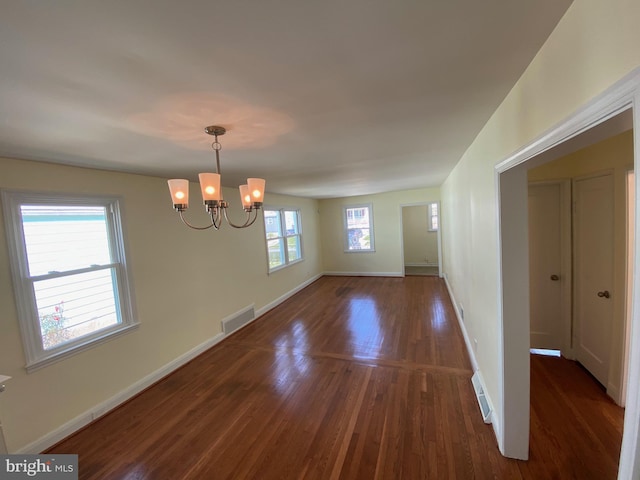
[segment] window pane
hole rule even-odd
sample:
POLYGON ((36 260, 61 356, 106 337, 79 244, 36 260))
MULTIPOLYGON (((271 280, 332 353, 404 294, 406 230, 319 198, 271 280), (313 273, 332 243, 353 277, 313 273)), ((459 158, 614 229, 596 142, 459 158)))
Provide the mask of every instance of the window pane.
POLYGON ((282 235, 280 217, 280 212, 271 210, 264 210, 266 239, 281 237, 282 235))
POLYGON ((114 292, 114 269, 106 269, 97 271, 38 281, 33 283, 44 350, 48 350, 71 340, 77 339, 113 325, 120 323, 114 292))
POLYGON ((301 259, 300 242, 300 237, 298 236, 287 237, 288 253, 288 258, 289 262, 292 262, 301 259))
POLYGON ((370 249, 370 230, 367 228, 357 228, 348 230, 349 240, 349 250, 355 250, 370 249))
POLYGON ((360 207, 356 208, 346 208, 347 218, 347 229, 358 228, 364 228, 368 229, 370 227, 369 220, 369 208, 365 207, 360 207))
POLYGON ((294 235, 299 233, 298 219, 298 215, 296 211, 284 211, 286 235, 294 235))
POLYGON ((274 268, 283 265, 285 256, 284 249, 284 239, 274 239, 267 241, 269 257, 269 268, 274 268))
POLYGON ((55 271, 62 272, 97 265, 103 265, 111 263, 105 207, 81 206, 21 205, 22 220, 30 276, 42 275, 55 271))
POLYGON ((438 228, 438 218, 437 216, 433 216, 432 218, 431 216, 431 229, 433 230, 437 230, 438 228))

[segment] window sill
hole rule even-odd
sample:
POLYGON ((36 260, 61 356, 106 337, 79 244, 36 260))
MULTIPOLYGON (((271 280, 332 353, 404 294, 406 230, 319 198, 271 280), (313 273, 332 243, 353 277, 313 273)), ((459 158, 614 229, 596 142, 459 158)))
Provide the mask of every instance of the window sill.
POLYGON ((32 373, 40 369, 72 356, 76 354, 89 349, 137 329, 140 322, 121 327, 116 330, 110 331, 96 338, 89 339, 83 343, 75 344, 64 350, 47 355, 30 363, 25 366, 27 373, 32 373))
POLYGON ((375 249, 371 249, 365 250, 366 249, 354 250, 346 250, 345 248, 344 253, 375 253, 375 249))
POLYGON ((300 263, 304 261, 304 257, 300 259, 290 263, 273 268, 268 270, 268 275, 272 275, 271 274, 285 269, 296 264, 300 263))

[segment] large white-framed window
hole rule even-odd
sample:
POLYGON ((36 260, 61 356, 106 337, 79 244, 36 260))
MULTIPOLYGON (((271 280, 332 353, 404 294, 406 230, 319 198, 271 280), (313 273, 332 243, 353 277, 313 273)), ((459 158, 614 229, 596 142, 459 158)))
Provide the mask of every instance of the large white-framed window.
POLYGON ((25 350, 27 372, 49 364, 136 327, 132 290, 127 268, 119 198, 66 194, 49 194, 11 191, 1 191, 19 321, 25 350))
POLYGON ((269 274, 270 273, 303 260, 301 217, 300 210, 293 208, 283 208, 265 207, 264 212, 266 245, 267 243, 268 267, 269 274))
POLYGON ((375 252, 373 220, 373 213, 372 204, 362 204, 360 205, 348 205, 343 207, 344 231, 344 239, 345 243, 344 248, 344 252, 375 252))
POLYGON ((438 231, 439 227, 439 205, 436 201, 428 204, 428 219, 427 217, 428 223, 428 232, 434 232, 438 231))

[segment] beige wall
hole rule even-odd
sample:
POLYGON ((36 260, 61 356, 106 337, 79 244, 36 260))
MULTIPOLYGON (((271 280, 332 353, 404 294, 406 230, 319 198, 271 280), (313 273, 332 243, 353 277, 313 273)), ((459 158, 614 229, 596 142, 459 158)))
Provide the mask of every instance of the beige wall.
MULTIPOLYGON (((117 195, 123 197, 123 220, 140 327, 134 331, 30 374, 26 374, 12 285, 3 220, 0 224, 0 303, 2 310, 0 321, 0 373, 13 376, 0 400, 0 414, 9 451, 20 449, 122 391, 136 382, 219 333, 221 319, 253 303, 260 309, 321 272, 318 221, 318 202, 314 200, 267 194, 266 204, 300 207, 302 215, 305 261, 268 275, 262 218, 250 230, 236 230, 226 227, 219 231, 195 232, 184 227, 172 207, 165 179, 0 158, 0 188, 117 195)), ((192 206, 187 213, 194 223, 205 223, 206 218, 199 204, 199 187, 192 184, 192 206)), ((237 206, 235 189, 224 193, 237 206)))
POLYGON ((401 276, 403 271, 401 206, 432 201, 439 201, 439 188, 426 188, 385 193, 372 195, 320 200, 320 222, 322 235, 321 242, 324 271, 330 273, 380 274, 401 276), (344 253, 343 207, 347 205, 367 204, 372 203, 374 218, 375 252, 344 253))
POLYGON ((437 231, 429 231, 428 214, 428 205, 402 207, 403 247, 405 265, 438 265, 438 259, 437 236, 437 231))
POLYGON ((470 337, 478 340, 476 358, 486 384, 486 391, 499 417, 504 414, 502 384, 502 343, 499 279, 498 215, 495 166, 514 152, 526 145, 640 65, 640 29, 636 27, 640 14, 640 2, 624 0, 575 0, 563 18, 523 75, 478 135, 442 186, 443 234, 444 270, 457 301, 464 304, 465 324, 470 337))
POLYGON ((531 182, 549 180, 569 179, 611 170, 614 181, 614 278, 613 291, 618 293, 613 296, 614 306, 614 319, 612 340, 611 363, 608 388, 610 394, 617 397, 621 387, 624 323, 626 304, 626 250, 627 228, 626 216, 627 172, 633 168, 633 131, 628 131, 528 171, 528 180, 531 182))

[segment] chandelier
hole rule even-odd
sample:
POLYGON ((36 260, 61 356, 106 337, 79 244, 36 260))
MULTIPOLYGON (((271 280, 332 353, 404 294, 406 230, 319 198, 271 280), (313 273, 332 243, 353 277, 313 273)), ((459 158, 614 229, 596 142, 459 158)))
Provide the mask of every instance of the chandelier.
POLYGON ((217 138, 225 134, 226 129, 219 126, 207 126, 204 131, 209 135, 213 135, 215 139, 212 146, 216 156, 216 173, 200 173, 199 178, 202 196, 205 209, 210 216, 211 224, 201 227, 190 224, 184 217, 184 212, 188 208, 189 198, 189 181, 185 179, 170 179, 168 182, 174 209, 178 212, 183 223, 194 230, 204 230, 214 227, 217 231, 222 225, 222 216, 230 226, 237 228, 245 228, 251 226, 256 220, 264 199, 265 180, 260 178, 247 178, 247 184, 239 186, 240 195, 243 208, 247 215, 245 222, 241 224, 234 224, 228 217, 227 210, 230 204, 223 200, 221 186, 220 151, 222 147, 217 138))

